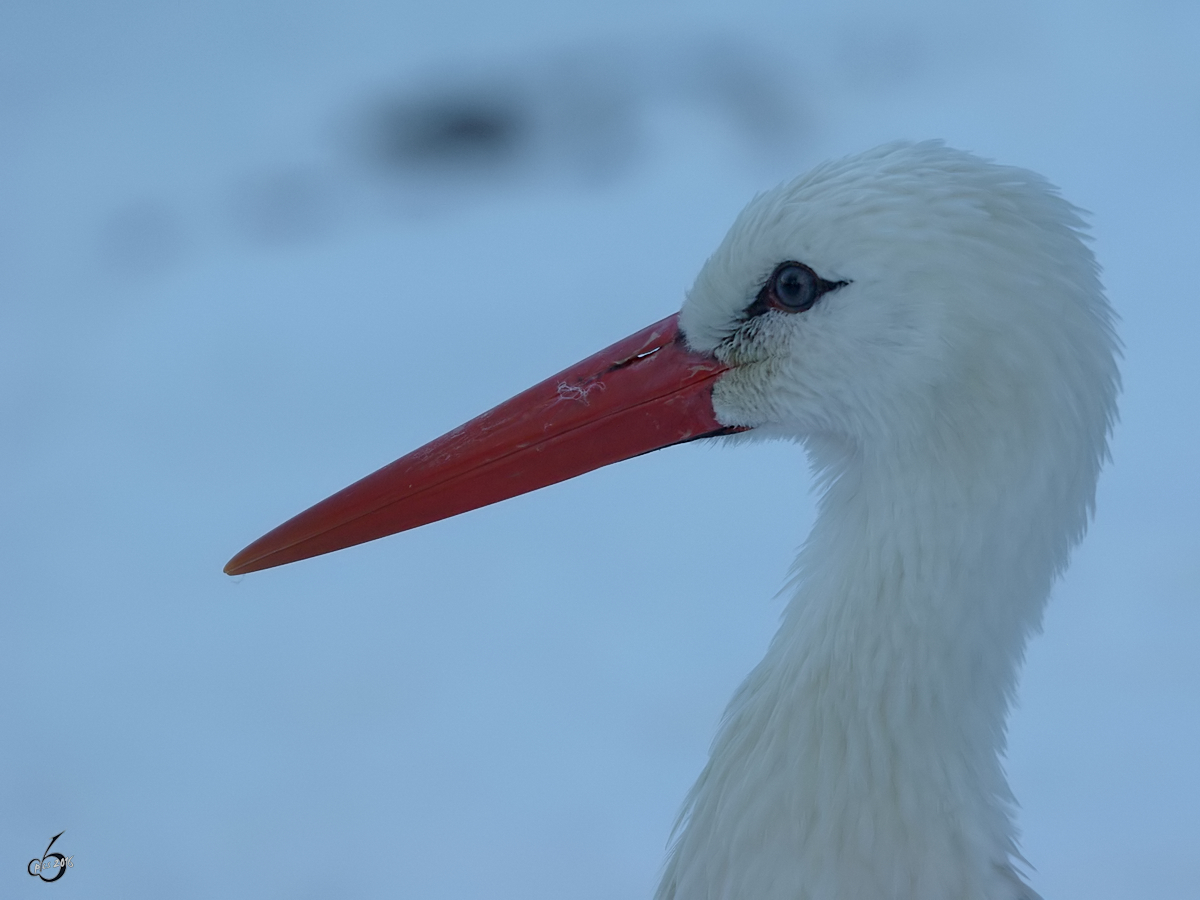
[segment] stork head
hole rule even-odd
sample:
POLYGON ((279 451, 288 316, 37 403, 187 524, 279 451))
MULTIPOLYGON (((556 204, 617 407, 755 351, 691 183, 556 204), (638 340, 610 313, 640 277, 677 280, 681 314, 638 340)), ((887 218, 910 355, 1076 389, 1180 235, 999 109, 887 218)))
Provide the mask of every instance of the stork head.
POLYGON ((722 424, 749 427, 758 436, 828 436, 852 443, 857 450, 890 452, 943 437, 968 436, 994 443, 997 432, 1027 441, 1035 432, 1073 427, 1099 453, 1114 412, 1117 377, 1112 314, 1100 288, 1094 258, 1081 238, 1081 216, 1042 177, 1028 171, 993 164, 935 142, 890 145, 824 165, 751 201, 699 274, 679 317, 690 346, 731 366, 715 385, 712 402, 722 424))
POLYGON ((1101 292, 1092 255, 1080 238, 1080 216, 1042 178, 931 143, 891 145, 825 165, 750 202, 700 273, 680 312, 570 368, 296 517, 239 554, 226 568, 231 574, 276 565, 414 527, 674 443, 749 429, 752 435, 832 439, 835 445, 869 453, 965 441, 1002 452, 1006 445, 1041 446, 1046 436, 1068 434, 1081 448, 1067 456, 1098 469, 1114 407, 1116 379, 1111 313, 1101 292))

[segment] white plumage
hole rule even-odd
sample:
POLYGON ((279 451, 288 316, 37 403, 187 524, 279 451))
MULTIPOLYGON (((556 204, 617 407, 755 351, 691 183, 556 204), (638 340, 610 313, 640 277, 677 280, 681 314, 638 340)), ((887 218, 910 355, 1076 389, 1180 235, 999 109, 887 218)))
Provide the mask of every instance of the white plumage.
POLYGON ((1007 714, 1026 640, 1038 628, 1050 587, 1086 528, 1116 411, 1118 342, 1079 215, 1043 178, 931 143, 890 145, 825 166, 753 200, 703 268, 679 317, 689 345, 733 365, 716 383, 712 401, 720 423, 754 427, 730 441, 780 437, 802 441, 823 487, 819 516, 795 566, 793 595, 766 656, 731 700, 703 772, 686 801, 658 894, 659 900, 1012 900, 1036 897, 1020 877, 1012 801, 1001 763, 1007 714), (778 264, 802 262, 827 281, 849 281, 800 314, 776 310, 751 317, 746 312, 778 264))

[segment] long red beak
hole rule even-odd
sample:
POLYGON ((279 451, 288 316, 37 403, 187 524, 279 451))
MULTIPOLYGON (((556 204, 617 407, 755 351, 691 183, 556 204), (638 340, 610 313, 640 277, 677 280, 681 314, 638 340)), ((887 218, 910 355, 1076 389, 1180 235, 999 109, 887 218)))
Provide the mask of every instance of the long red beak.
POLYGON ((675 314, 615 344, 535 386, 313 506, 255 541, 231 559, 223 571, 236 575, 289 563, 404 531, 580 475, 588 471, 677 443, 744 430, 722 426, 715 418, 711 398, 713 381, 728 368, 713 357, 687 350, 675 314))

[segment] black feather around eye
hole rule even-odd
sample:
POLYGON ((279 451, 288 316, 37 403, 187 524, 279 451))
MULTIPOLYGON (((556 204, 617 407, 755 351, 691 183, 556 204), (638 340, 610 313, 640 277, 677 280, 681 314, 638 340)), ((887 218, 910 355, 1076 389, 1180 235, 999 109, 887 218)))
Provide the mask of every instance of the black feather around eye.
POLYGON ((778 265, 763 286, 755 300, 746 310, 746 318, 761 315, 772 309, 790 313, 804 312, 812 307, 823 295, 851 283, 847 281, 832 282, 820 277, 807 265, 793 261, 786 261, 778 265))

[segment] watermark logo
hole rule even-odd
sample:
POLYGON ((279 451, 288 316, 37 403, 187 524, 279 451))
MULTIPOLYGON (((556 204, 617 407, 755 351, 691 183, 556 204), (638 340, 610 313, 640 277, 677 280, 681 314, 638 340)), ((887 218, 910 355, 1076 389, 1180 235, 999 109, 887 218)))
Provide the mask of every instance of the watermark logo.
POLYGON ((73 855, 69 857, 57 852, 50 852, 54 844, 65 831, 54 836, 50 841, 41 859, 31 859, 27 866, 27 871, 30 876, 38 877, 47 883, 55 881, 63 876, 67 868, 73 868, 73 855), (53 877, 46 877, 46 871, 54 871, 53 877))

